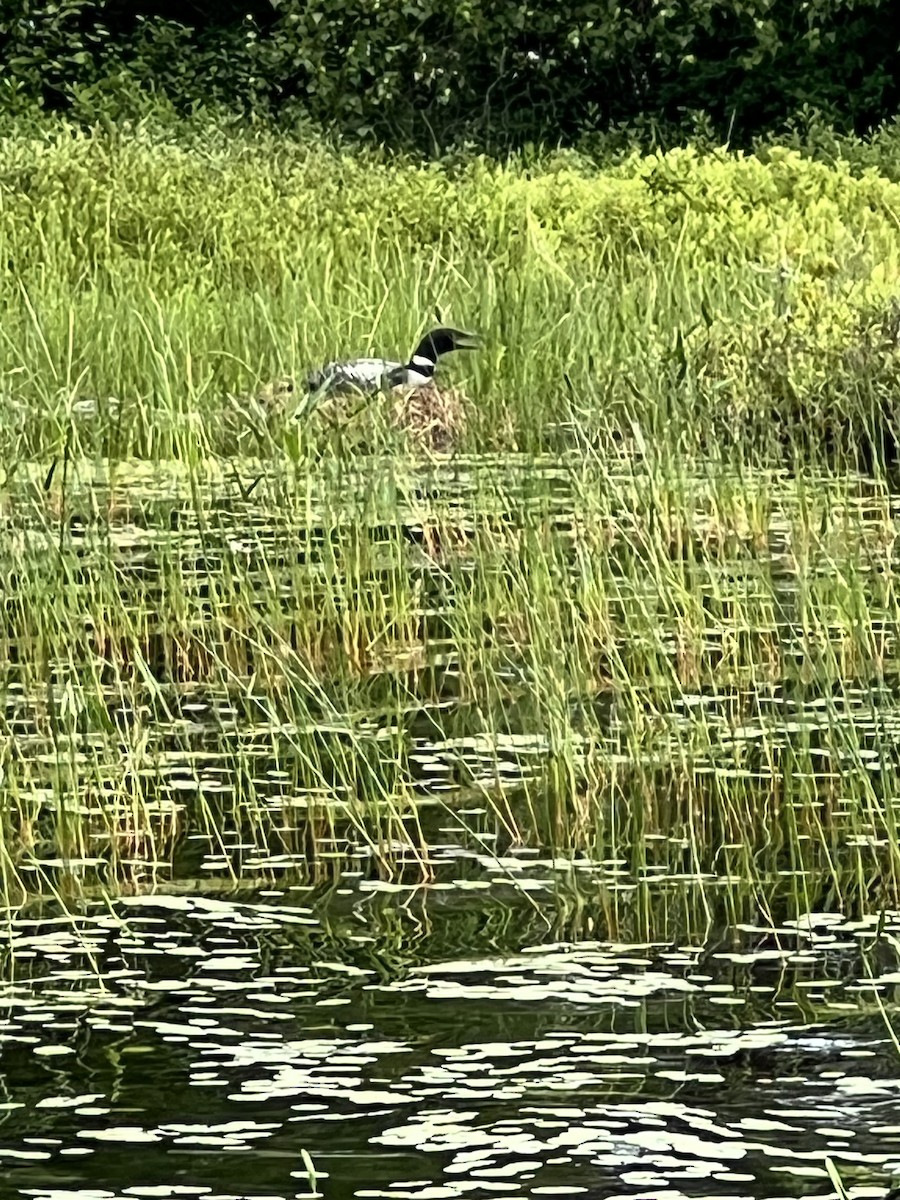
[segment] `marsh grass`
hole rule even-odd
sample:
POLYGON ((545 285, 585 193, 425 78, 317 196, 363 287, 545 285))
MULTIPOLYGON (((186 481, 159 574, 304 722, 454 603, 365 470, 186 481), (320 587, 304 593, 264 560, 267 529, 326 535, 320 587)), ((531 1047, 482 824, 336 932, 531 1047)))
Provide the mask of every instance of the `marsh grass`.
POLYGON ((0 294, 2 674, 2 872, 8 898, 52 890, 69 899, 89 885, 136 888, 207 866, 238 876, 328 875, 359 854, 380 874, 429 878, 435 813, 489 846, 534 844, 561 854, 623 861, 632 878, 685 878, 775 913, 838 903, 857 912, 899 902, 896 508, 886 473, 897 355, 892 302, 900 247, 899 185, 770 150, 768 163, 725 153, 632 157, 602 173, 571 154, 549 157, 538 169, 476 161, 456 168, 393 163, 257 134, 164 140, 143 130, 85 135, 53 126, 41 137, 7 135, 0 150, 0 294), (387 396, 351 412, 306 411, 286 380, 338 352, 406 351, 434 315, 484 333, 486 349, 448 362, 445 382, 460 401, 450 445, 417 437, 429 423, 387 396))

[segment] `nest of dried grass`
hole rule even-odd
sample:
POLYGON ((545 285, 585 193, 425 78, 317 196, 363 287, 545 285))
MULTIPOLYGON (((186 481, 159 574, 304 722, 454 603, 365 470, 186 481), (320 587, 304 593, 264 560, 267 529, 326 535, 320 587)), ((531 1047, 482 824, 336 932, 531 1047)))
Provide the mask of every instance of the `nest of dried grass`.
MULTIPOLYGON (((397 388, 387 394, 369 396, 353 391, 324 398, 315 403, 307 415, 312 428, 322 433, 338 430, 362 443, 377 443, 384 434, 386 425, 404 435, 411 445, 426 452, 447 453, 457 446, 465 432, 468 401, 461 389, 433 384, 417 388, 397 388)), ((277 431, 303 404, 293 379, 284 377, 267 382, 255 394, 233 402, 232 416, 246 433, 252 429, 277 431)))
POLYGON ((414 444, 433 452, 448 452, 458 444, 465 432, 468 401, 460 389, 433 383, 422 387, 393 389, 391 420, 394 427, 403 431, 414 444))

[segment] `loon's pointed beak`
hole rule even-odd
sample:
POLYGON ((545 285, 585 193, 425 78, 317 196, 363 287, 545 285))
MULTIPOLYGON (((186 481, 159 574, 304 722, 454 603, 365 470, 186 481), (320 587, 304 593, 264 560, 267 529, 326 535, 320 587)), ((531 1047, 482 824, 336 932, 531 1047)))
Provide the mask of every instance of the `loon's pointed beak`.
POLYGON ((482 339, 479 334, 459 331, 454 334, 454 349, 459 350, 473 350, 481 348, 482 344, 482 339))

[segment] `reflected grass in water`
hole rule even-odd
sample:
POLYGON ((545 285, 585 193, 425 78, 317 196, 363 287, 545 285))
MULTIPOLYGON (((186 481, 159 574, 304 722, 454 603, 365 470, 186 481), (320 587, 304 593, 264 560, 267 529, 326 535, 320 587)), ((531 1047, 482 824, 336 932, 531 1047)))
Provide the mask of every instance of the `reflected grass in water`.
POLYGON ((110 471, 77 461, 44 492, 39 475, 6 485, 2 574, 15 582, 3 606, 4 870, 12 899, 50 888, 72 896, 95 882, 133 889, 188 872, 327 878, 351 860, 377 876, 430 877, 436 828, 453 828, 461 843, 495 851, 524 844, 625 862, 632 879, 657 870, 749 889, 765 909, 785 886, 795 889, 797 913, 833 902, 848 911, 875 911, 898 896, 896 647, 898 618, 892 575, 898 504, 882 485, 850 477, 690 471, 663 452, 626 468, 573 456, 537 461, 475 458, 422 467, 393 458, 270 469, 249 496, 226 469, 177 466, 110 471))
POLYGON ((730 152, 633 155, 605 170, 573 154, 504 163, 399 164, 259 130, 212 123, 83 132, 50 120, 3 135, 0 231, 12 267, 0 280, 0 463, 0 870, 7 899, 144 889, 186 877, 332 880, 350 862, 374 879, 428 880, 442 827, 485 854, 532 846, 559 856, 622 861, 632 884, 653 871, 721 884, 769 911, 791 890, 797 912, 831 904, 867 912, 897 901, 895 503, 884 479, 898 371, 894 292, 900 254, 893 183, 774 151, 767 162, 730 152), (388 406, 374 399, 354 421, 291 420, 291 389, 276 382, 338 352, 408 346, 433 309, 484 334, 484 349, 446 374, 471 400, 453 458, 428 452, 394 428, 388 406), (863 459, 871 479, 847 472, 863 459))
MULTIPOLYGON (((900 1080, 873 994, 895 1005, 898 914, 852 921, 827 913, 771 927, 759 920, 709 940, 690 927, 698 883, 673 883, 666 907, 655 884, 644 884, 624 908, 617 938, 590 938, 584 920, 592 889, 565 919, 552 894, 568 889, 565 864, 520 862, 536 880, 552 930, 517 889, 482 894, 477 911, 453 874, 484 878, 486 867, 447 847, 436 873, 446 890, 418 887, 400 903, 388 884, 365 888, 349 873, 332 889, 282 891, 281 895, 141 896, 64 915, 52 905, 10 924, 15 970, 1 989, 4 1121, 0 1161, 14 1193, 44 1195, 64 1177, 79 1200, 101 1180, 112 1195, 167 1184, 176 1169, 217 1196, 283 1195, 304 1172, 298 1141, 335 1194, 431 1196, 434 1189, 520 1178, 528 1188, 576 1186, 641 1194, 650 1186, 703 1194, 824 1195, 831 1156, 853 1196, 875 1195, 896 1171, 897 1153, 889 1128, 900 1080)), ((713 924, 724 930, 729 900, 723 889, 714 901, 713 924)))

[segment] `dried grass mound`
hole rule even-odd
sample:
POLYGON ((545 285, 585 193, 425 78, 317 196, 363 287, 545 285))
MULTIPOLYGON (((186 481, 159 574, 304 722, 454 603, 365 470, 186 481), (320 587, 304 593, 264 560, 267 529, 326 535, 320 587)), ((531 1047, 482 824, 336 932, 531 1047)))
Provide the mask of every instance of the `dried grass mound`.
POLYGON ((432 384, 423 387, 395 389, 391 413, 392 425, 406 433, 410 440, 424 449, 434 452, 448 452, 458 444, 465 432, 468 400, 460 389, 432 384))

